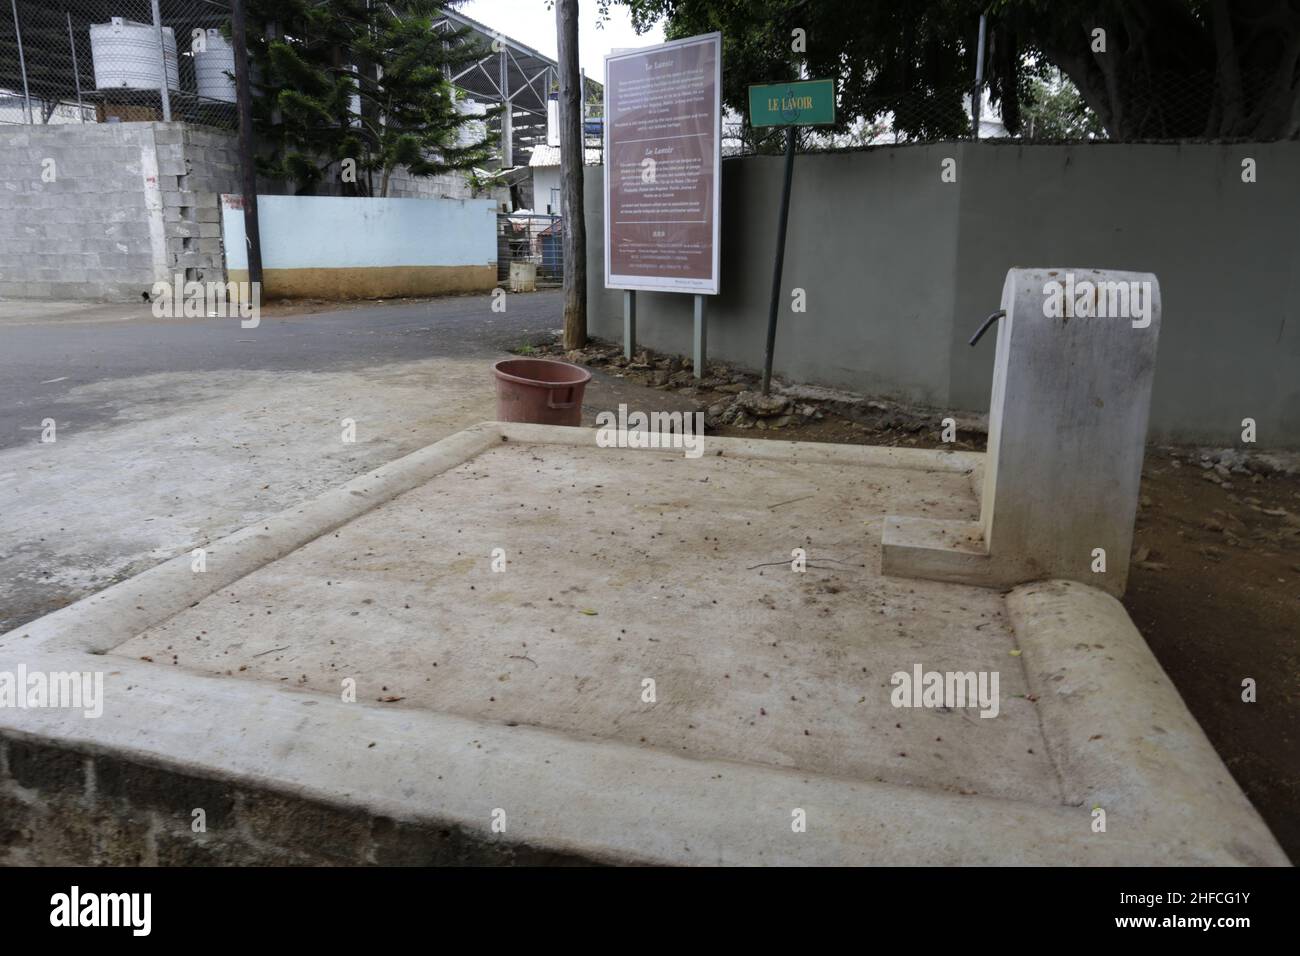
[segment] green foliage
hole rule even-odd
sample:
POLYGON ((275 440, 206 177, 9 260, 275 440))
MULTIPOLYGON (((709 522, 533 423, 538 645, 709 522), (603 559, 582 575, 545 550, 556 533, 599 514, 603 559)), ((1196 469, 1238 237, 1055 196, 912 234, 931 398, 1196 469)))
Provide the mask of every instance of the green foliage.
POLYGON ((433 22, 443 4, 414 0, 393 4, 351 0, 251 0, 248 43, 253 64, 254 116, 259 152, 258 173, 295 182, 299 193, 311 193, 328 178, 339 177, 345 194, 385 196, 392 173, 401 166, 418 177, 485 164, 494 153, 486 137, 468 143, 461 130, 486 118, 458 113, 448 75, 488 53, 480 44, 450 42, 467 39, 468 30, 434 32, 433 22))
MULTIPOLYGON (((846 133, 858 119, 870 120, 892 113, 894 127, 908 136, 931 138, 969 134, 970 124, 961 99, 973 85, 978 16, 983 4, 977 0, 815 0, 625 0, 637 29, 645 29, 663 18, 669 39, 719 30, 723 35, 724 99, 729 107, 746 115, 749 84, 798 78, 801 64, 810 78, 835 78, 839 94, 836 132, 846 133), (797 51, 795 30, 804 30, 805 51, 797 51)), ((1001 79, 990 77, 995 98, 1002 92, 1001 79)))
POLYGON ((616 3, 627 7, 638 30, 663 20, 669 38, 721 30, 724 44, 724 96, 728 106, 744 114, 748 84, 795 78, 802 67, 810 77, 836 79, 840 93, 840 134, 856 122, 892 118, 892 130, 908 139, 966 135, 971 128, 961 100, 973 87, 980 13, 989 14, 984 80, 1010 134, 1023 128, 1022 105, 1037 104, 1036 125, 1044 120, 1076 135, 1093 131, 1098 121, 1112 139, 1233 138, 1281 139, 1300 136, 1300 3, 1295 0, 798 0, 596 0, 603 10, 616 3), (1080 101, 1069 103, 1066 91, 1043 88, 1054 68, 1066 74, 1080 101), (806 52, 793 49, 792 30, 805 30, 806 52))
POLYGON ((1105 130, 1099 118, 1089 107, 1077 88, 1057 71, 1053 77, 1032 77, 1022 110, 1022 129, 1028 135, 1038 139, 1093 139, 1106 138, 1105 130))

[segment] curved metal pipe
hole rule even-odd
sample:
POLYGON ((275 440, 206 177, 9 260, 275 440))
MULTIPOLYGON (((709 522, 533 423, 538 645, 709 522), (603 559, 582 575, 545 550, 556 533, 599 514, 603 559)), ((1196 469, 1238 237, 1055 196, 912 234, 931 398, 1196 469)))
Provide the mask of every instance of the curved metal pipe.
POLYGON ((980 339, 991 325, 1006 314, 1005 310, 999 310, 989 315, 983 322, 969 342, 969 346, 975 346, 980 339))

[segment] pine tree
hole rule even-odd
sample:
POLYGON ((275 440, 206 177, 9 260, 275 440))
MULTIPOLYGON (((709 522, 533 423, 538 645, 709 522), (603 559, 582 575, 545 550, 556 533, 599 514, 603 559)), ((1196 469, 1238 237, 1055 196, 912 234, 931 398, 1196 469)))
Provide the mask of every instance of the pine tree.
POLYGON ((403 166, 414 176, 429 176, 484 164, 495 154, 486 137, 486 117, 460 113, 449 75, 489 53, 482 44, 470 41, 468 29, 434 31, 434 24, 442 7, 454 4, 412 0, 388 4, 372 0, 254 0, 250 4, 249 49, 253 64, 254 116, 259 151, 258 170, 262 176, 293 181, 299 194, 311 194, 336 177, 344 195, 386 195, 393 172, 403 166))

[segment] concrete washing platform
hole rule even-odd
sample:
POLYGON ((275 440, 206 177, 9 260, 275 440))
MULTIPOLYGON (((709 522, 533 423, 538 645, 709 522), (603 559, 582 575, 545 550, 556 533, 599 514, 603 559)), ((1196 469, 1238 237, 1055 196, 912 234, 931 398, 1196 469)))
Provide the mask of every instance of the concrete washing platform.
POLYGON ((1286 865, 1285 856, 1224 767, 1115 598, 1076 581, 1042 581, 1003 592, 949 582, 881 577, 880 538, 886 514, 976 521, 983 455, 709 438, 699 459, 674 449, 598 448, 593 430, 485 422, 211 546, 200 574, 188 554, 0 637, 0 672, 104 672, 103 716, 66 708, 0 709, 0 851, 11 861, 207 863, 1181 864, 1286 865), (893 674, 923 671, 998 674, 996 717, 972 707, 895 707, 893 674), (791 570, 793 549, 806 552, 807 571, 791 570))

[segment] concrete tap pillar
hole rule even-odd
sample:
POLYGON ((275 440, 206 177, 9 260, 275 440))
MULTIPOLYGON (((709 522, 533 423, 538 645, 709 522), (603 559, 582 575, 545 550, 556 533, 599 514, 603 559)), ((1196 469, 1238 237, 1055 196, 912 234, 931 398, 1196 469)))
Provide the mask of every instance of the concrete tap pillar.
POLYGON ((1045 578, 1071 578, 1119 596, 1125 591, 1138 497, 1161 316, 1159 285, 1153 274, 1099 269, 1010 269, 1004 285, 996 351, 979 522, 888 516, 883 529, 882 570, 886 575, 923 578, 1002 588, 1045 578))

